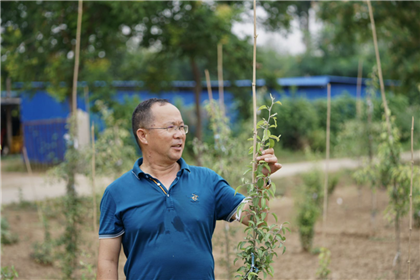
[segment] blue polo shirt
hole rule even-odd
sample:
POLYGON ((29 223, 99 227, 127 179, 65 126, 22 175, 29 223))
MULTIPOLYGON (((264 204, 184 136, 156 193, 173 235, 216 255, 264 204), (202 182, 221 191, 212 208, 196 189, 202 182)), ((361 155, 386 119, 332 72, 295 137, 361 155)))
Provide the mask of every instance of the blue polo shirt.
POLYGON ((101 212, 100 221, 99 238, 114 238, 122 235, 122 241, 124 252, 127 258, 124 270, 127 279, 142 280, 162 279, 163 280, 214 279, 214 263, 211 240, 217 220, 224 220, 229 221, 244 198, 243 194, 236 193, 221 176, 208 168, 188 166, 182 158, 178 161, 181 168, 169 189, 161 188, 159 181, 142 171, 139 167, 144 159, 140 158, 136 162, 132 170, 123 175, 106 188, 100 206, 101 212))

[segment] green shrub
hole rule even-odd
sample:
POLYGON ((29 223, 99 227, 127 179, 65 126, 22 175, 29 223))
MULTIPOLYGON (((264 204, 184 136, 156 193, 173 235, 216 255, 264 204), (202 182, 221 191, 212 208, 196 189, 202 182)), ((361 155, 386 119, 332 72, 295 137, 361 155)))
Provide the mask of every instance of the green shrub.
POLYGON ((37 242, 33 244, 33 251, 30 255, 31 258, 36 262, 43 265, 52 265, 54 260, 53 252, 53 246, 51 242, 45 242, 39 243, 41 242, 37 242))
POLYGON ((302 174, 303 184, 299 189, 300 197, 296 200, 298 201, 297 206, 298 208, 297 213, 297 224, 299 231, 299 235, 302 247, 304 251, 308 252, 311 250, 314 233, 314 227, 317 220, 322 210, 321 206, 323 197, 323 191, 321 177, 321 171, 315 170, 308 173, 302 174))
POLYGON ((281 134, 282 143, 283 147, 298 149, 302 148, 311 144, 310 142, 311 134, 317 127, 318 121, 318 115, 313 105, 309 100, 302 98, 283 98, 282 101, 283 105, 281 109, 276 110, 279 122, 277 128, 273 129, 273 134, 281 134))
POLYGON ((332 176, 329 178, 328 185, 328 195, 331 195, 334 191, 339 181, 339 177, 337 176, 332 176))
POLYGON ((297 218, 297 224, 299 228, 299 234, 301 245, 304 251, 308 252, 311 250, 314 233, 314 227, 317 220, 320 214, 320 208, 316 205, 312 203, 304 203, 300 206, 297 218))

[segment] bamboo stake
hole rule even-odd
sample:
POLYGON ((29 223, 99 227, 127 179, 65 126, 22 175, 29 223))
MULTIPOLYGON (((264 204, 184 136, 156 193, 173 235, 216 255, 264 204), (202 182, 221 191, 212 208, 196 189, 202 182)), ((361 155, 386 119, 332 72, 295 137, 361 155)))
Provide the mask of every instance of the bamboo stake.
POLYGON ((410 202, 409 221, 409 241, 408 260, 408 280, 412 279, 411 278, 411 244, 412 224, 412 197, 413 177, 413 167, 414 163, 413 146, 413 141, 414 121, 414 116, 412 116, 411 138, 411 172, 410 189, 410 193, 409 198, 410 202))
MULTIPOLYGON (((225 226, 224 232, 226 243, 225 242, 226 258, 226 264, 227 274, 229 278, 231 275, 230 259, 229 230, 229 226, 227 223, 225 226)), ((209 72, 206 68, 205 70, 205 74, 207 87, 209 98, 211 109, 212 114, 216 117, 216 113, 213 102, 213 96, 211 86, 211 82, 209 72)), ((215 131, 214 130, 215 136, 215 141, 217 142, 216 136, 217 132, 215 131)), ((223 166, 221 165, 220 167, 222 171, 223 166)))
POLYGON ((224 107, 224 90, 223 71, 223 50, 222 45, 220 42, 217 47, 218 51, 218 75, 219 95, 219 99, 220 107, 222 112, 222 116, 224 116, 225 112, 224 107))
MULTIPOLYGON (((392 138, 390 121, 389 120, 389 111, 385 94, 384 85, 382 74, 380 57, 378 47, 377 41, 375 24, 371 5, 370 0, 367 0, 372 31, 376 57, 378 69, 378 78, 379 76, 381 95, 384 107, 388 133, 389 139, 390 141, 392 138)), ((394 155, 393 153, 394 159, 395 160, 397 160, 394 155)))
POLYGON ((327 210, 328 204, 327 206, 328 194, 328 174, 329 168, 330 146, 330 130, 331 98, 331 87, 330 82, 327 86, 327 108, 326 139, 326 159, 325 180, 324 191, 323 212, 323 247, 326 247, 326 232, 327 214, 327 210))
POLYGON ((96 167, 95 161, 95 157, 96 153, 95 148, 94 127, 94 124, 92 124, 91 129, 92 157, 92 163, 91 161, 92 169, 92 185, 93 205, 93 229, 95 233, 97 230, 96 223, 97 225, 97 214, 96 216, 97 210, 96 196, 95 183, 95 165, 96 167))
POLYGON ((85 86, 84 89, 85 108, 88 116, 88 122, 90 125, 90 112, 89 95, 89 87, 87 86, 85 86))
POLYGON ((255 172, 256 166, 255 162, 256 160, 256 156, 258 151, 256 151, 257 121, 256 110, 257 112, 256 91, 256 44, 257 40, 256 25, 256 0, 253 1, 254 17, 254 35, 253 56, 253 79, 252 83, 253 105, 253 119, 254 123, 253 125, 254 129, 253 140, 253 154, 252 175, 252 183, 254 184, 256 183, 256 179, 255 172))
POLYGON ((209 98, 210 106, 211 110, 211 114, 213 114, 213 116, 216 116, 216 112, 214 107, 213 100, 214 100, 213 97, 212 91, 210 77, 209 72, 206 68, 205 71, 206 81, 207 87, 209 98))
POLYGON ((26 147, 24 146, 23 145, 22 151, 24 160, 27 170, 30 176, 31 174, 32 176, 32 171, 29 159, 27 153, 26 147))
POLYGON ((212 105, 213 100, 213 96, 212 92, 210 79, 209 72, 206 68, 205 71, 205 78, 206 76, 207 89, 209 97, 210 102, 212 105))
POLYGON ((363 67, 362 69, 363 63, 364 62, 360 59, 359 58, 358 71, 357 87, 356 100, 356 114, 358 119, 360 120, 361 118, 361 105, 362 107, 361 98, 361 89, 362 75, 363 67))
POLYGON ((77 86, 79 67, 80 42, 81 38, 81 27, 83 8, 83 1, 79 0, 78 9, 78 15, 77 28, 76 39, 75 60, 74 73, 73 78, 72 99, 73 99, 72 110, 73 114, 76 114, 77 106, 77 86))

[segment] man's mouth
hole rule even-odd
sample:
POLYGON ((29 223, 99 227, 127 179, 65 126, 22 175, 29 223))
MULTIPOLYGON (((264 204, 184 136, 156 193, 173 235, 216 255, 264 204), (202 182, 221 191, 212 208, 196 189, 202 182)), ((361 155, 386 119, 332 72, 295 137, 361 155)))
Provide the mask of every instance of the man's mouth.
POLYGON ((183 145, 181 144, 176 144, 171 146, 172 148, 181 149, 183 145))

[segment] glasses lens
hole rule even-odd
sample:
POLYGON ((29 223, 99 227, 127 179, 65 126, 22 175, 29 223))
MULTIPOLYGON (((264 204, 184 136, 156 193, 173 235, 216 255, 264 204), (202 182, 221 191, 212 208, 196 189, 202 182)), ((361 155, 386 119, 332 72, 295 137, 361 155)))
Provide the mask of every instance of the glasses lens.
POLYGON ((185 132, 186 135, 188 132, 188 125, 184 125, 183 128, 185 132))

